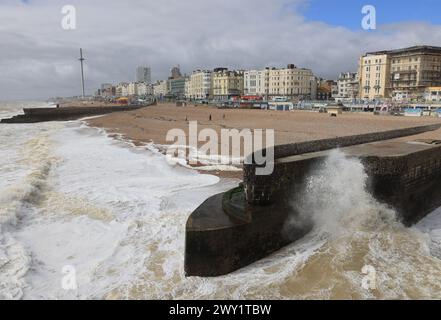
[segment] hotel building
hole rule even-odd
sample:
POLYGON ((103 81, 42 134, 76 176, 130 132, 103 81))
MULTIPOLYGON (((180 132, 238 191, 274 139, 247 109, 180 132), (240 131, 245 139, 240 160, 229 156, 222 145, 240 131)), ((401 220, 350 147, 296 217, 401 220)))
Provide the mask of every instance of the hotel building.
POLYGON ((387 51, 383 51, 368 53, 360 58, 360 65, 359 69, 360 81, 360 98, 373 100, 374 99, 393 98, 398 99, 403 98, 416 99, 424 96, 425 88, 432 87, 441 86, 441 47, 425 46, 415 46, 407 48, 387 51))
POLYGON ((266 68, 263 70, 250 70, 244 72, 244 95, 250 95, 269 96, 269 82, 270 68, 266 68))
POLYGON ((187 99, 198 100, 205 99, 209 98, 212 88, 212 72, 207 70, 196 70, 190 75, 187 86, 186 95, 187 99))
POLYGON ((390 94, 390 57, 385 53, 369 53, 360 58, 359 77, 360 84, 359 97, 363 99, 371 100, 388 98, 390 94))
POLYGON ((317 86, 316 79, 311 70, 303 68, 297 68, 294 64, 289 64, 285 69, 276 69, 274 68, 269 70, 269 96, 273 97, 278 96, 282 96, 291 100, 298 99, 315 99, 317 91, 317 86))
POLYGON ((230 99, 231 97, 243 95, 244 91, 244 71, 231 71, 225 68, 218 68, 213 71, 212 77, 212 94, 214 99, 222 101, 230 99))

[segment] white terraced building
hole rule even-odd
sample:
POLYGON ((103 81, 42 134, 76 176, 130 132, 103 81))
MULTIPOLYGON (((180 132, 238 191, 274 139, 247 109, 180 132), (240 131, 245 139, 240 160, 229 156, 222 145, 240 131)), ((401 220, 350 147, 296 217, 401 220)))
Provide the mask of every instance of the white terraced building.
POLYGON ((254 95, 265 96, 269 94, 269 75, 271 69, 267 68, 263 70, 250 70, 244 72, 244 95, 254 95))
POLYGON ((157 83, 153 85, 153 92, 154 96, 159 97, 164 96, 168 94, 168 82, 164 80, 160 81, 157 82, 157 83))
POLYGON ((332 96, 337 100, 335 101, 340 101, 350 99, 356 99, 359 94, 359 82, 358 73, 345 72, 347 73, 341 73, 338 79, 337 84, 338 88, 338 92, 337 96, 332 96))
POLYGON ((298 68, 292 64, 283 69, 272 68, 266 68, 263 70, 250 70, 244 72, 244 95, 258 95, 270 99, 274 97, 284 97, 288 99, 316 99, 317 88, 316 79, 311 70, 302 68, 298 68))
POLYGON ((186 84, 186 98, 194 100, 198 100, 207 99, 211 95, 212 87, 212 72, 207 70, 195 70, 189 78, 186 84))

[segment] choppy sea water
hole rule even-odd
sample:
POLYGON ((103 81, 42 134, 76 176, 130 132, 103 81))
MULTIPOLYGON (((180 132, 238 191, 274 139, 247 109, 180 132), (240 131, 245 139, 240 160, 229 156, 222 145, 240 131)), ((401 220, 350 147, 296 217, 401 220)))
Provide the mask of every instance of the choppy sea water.
MULTIPOLYGON (((31 124, 0 124, 0 299, 129 299, 199 299, 203 298, 238 299, 304 299, 373 298, 386 299, 409 298, 441 298, 441 210, 433 213, 413 228, 408 229, 396 222, 394 211, 377 202, 365 190, 366 177, 360 161, 347 159, 337 151, 310 178, 302 198, 292 202, 303 214, 314 215, 316 229, 300 241, 259 262, 232 274, 214 279, 185 278, 183 272, 185 223, 190 213, 209 196, 229 189, 237 183, 169 164, 163 155, 110 138, 101 130, 87 127, 78 121, 31 124), (374 269, 375 289, 363 286, 366 276, 362 271, 367 265, 374 269), (71 287, 65 283, 73 279, 76 285, 71 287)), ((25 105, 42 106, 42 103, 0 103, 0 119, 15 114, 25 105)))

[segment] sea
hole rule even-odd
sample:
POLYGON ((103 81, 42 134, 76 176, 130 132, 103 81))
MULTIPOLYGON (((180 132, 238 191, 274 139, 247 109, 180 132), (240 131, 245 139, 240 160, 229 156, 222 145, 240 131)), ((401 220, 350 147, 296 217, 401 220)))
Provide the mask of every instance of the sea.
MULTIPOLYGON (((238 181, 200 173, 170 162, 152 146, 137 146, 120 138, 110 137, 103 129, 88 127, 82 120, 28 124, 0 124, 0 299, 393 299, 441 299, 441 209, 435 211, 414 227, 406 228, 398 221, 394 210, 375 200, 366 190, 367 177, 360 161, 348 158, 340 151, 334 151, 308 179, 301 199, 292 204, 302 213, 314 217, 315 229, 301 240, 260 261, 226 276, 214 278, 184 277, 184 254, 185 224, 191 212, 210 196, 237 186, 238 181)), ((0 119, 21 113, 22 107, 43 107, 51 104, 36 101, 0 102, 0 119)))

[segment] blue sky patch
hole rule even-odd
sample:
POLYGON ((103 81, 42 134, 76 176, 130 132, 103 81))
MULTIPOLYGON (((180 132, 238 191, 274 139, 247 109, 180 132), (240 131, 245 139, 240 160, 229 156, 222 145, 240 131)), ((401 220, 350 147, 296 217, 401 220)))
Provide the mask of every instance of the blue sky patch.
POLYGON ((301 7, 301 13, 308 21, 320 21, 335 26, 345 27, 352 30, 362 30, 361 21, 363 17, 361 10, 364 5, 372 5, 376 7, 377 21, 377 27, 382 27, 380 25, 407 22, 424 22, 434 24, 441 24, 441 1, 437 0, 421 0, 417 1, 413 0, 339 0, 335 1, 317 0, 309 0, 308 3, 301 7))

